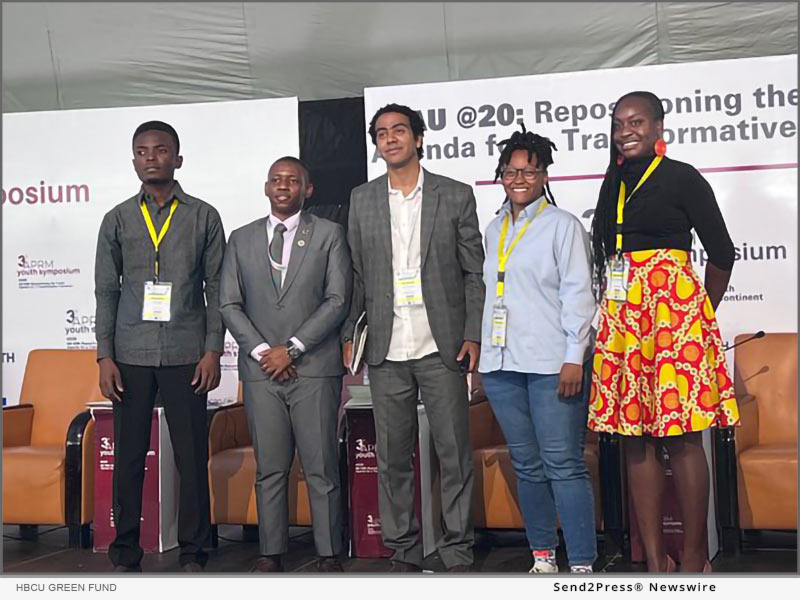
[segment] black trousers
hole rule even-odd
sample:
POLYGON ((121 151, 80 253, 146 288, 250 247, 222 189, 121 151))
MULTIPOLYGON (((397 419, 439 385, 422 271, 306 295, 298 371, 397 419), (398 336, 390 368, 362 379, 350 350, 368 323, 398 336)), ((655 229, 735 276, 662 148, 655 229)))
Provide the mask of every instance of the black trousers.
POLYGON ((121 402, 114 402, 115 468, 113 478, 113 500, 116 537, 109 549, 109 556, 113 564, 134 567, 139 566, 143 553, 139 542, 145 460, 149 448, 152 417, 156 394, 160 392, 180 480, 179 496, 178 539, 180 550, 180 565, 195 561, 204 566, 208 557, 202 548, 210 533, 210 508, 207 467, 208 457, 208 440, 206 416, 206 395, 195 395, 191 382, 196 365, 145 367, 118 363, 124 389, 121 402))

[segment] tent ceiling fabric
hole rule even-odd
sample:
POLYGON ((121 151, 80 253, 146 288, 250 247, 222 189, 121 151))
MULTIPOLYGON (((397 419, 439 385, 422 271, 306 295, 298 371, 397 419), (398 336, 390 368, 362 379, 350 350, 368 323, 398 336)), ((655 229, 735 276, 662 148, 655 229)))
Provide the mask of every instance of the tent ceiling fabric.
POLYGON ((592 69, 797 53, 797 5, 793 3, 725 3, 663 2, 619 3, 50 3, 2 3, 3 112, 145 105, 298 96, 301 101, 361 96, 365 87, 585 70, 592 69))

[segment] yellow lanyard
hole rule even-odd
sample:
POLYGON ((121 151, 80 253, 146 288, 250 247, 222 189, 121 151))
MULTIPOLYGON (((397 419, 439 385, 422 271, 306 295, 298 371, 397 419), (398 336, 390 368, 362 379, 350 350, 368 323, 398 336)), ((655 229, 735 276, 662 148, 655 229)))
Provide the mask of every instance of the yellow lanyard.
POLYGON ((616 253, 619 255, 622 249, 622 235, 623 213, 625 205, 635 193, 644 183, 658 166, 663 158, 662 156, 656 156, 646 170, 630 195, 626 197, 626 187, 624 181, 620 181, 620 186, 618 198, 616 228, 616 253))
POLYGON ((509 226, 510 217, 509 213, 505 216, 501 230, 498 252, 498 271, 496 293, 498 299, 502 299, 504 295, 504 280, 506 265, 510 256, 517 244, 524 235, 532 222, 544 209, 547 204, 547 200, 543 198, 537 211, 530 217, 517 234, 509 246, 508 250, 505 250, 505 241, 509 226))
POLYGON ((149 233, 156 252, 155 264, 154 266, 155 280, 158 281, 159 271, 159 246, 169 228, 173 215, 178 207, 178 198, 173 198, 168 217, 164 223, 158 235, 156 235, 154 224, 146 207, 144 199, 141 202, 140 207, 149 233))

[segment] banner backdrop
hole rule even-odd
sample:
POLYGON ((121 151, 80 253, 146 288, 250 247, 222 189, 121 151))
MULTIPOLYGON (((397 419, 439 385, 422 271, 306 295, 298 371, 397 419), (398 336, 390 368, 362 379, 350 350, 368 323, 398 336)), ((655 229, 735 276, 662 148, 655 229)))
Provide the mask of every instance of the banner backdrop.
MULTIPOLYGON (((264 196, 264 184, 270 163, 283 155, 299 155, 297 98, 124 108, 3 114, 3 174, 2 197, 3 254, 3 402, 17 405, 28 352, 36 348, 94 348, 95 305, 93 275, 97 235, 102 218, 109 210, 138 191, 140 184, 132 165, 131 137, 137 125, 149 120, 163 120, 173 125, 178 133, 184 164, 175 174, 185 191, 212 204, 220 213, 226 233, 266 214, 269 200, 264 196)), ((222 385, 209 396, 212 402, 230 402, 237 396, 237 346, 228 333, 222 363, 222 385)))
MULTIPOLYGON (((505 198, 501 184, 492 184, 499 154, 496 143, 509 137, 523 121, 528 129, 550 138, 558 148, 549 171, 551 189, 558 205, 578 216, 588 231, 604 173, 609 161, 609 135, 614 102, 623 94, 635 90, 650 90, 664 100, 667 156, 694 165, 712 185, 736 248, 736 261, 730 285, 718 315, 723 335, 729 343, 739 333, 762 329, 768 332, 793 332, 797 330, 797 55, 627 68, 494 79, 372 88, 365 89, 365 113, 368 121, 379 107, 394 101, 420 111, 428 128, 424 138, 423 167, 474 186, 482 232, 505 198)), ((385 166, 367 136, 369 179, 385 173, 385 166)), ((707 258, 696 238, 693 253, 694 265, 702 276, 707 258)))

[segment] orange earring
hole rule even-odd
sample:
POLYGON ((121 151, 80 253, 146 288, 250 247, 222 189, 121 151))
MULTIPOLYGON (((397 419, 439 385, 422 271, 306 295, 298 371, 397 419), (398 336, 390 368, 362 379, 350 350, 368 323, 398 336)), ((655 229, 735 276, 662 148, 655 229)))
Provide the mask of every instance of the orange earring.
POLYGON ((660 138, 655 141, 654 148, 655 154, 662 157, 666 155, 667 149, 667 143, 662 139, 660 138))

